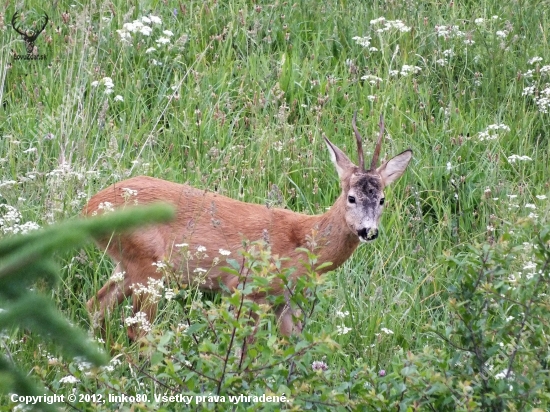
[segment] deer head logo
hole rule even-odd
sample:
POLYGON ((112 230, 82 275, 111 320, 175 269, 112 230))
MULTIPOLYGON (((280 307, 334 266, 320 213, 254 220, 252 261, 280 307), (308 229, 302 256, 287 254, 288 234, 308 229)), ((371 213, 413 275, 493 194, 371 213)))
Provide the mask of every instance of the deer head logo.
MULTIPOLYGON (((44 12, 44 21, 41 27, 37 30, 33 28, 24 30, 21 30, 20 27, 17 27, 16 22, 19 12, 16 12, 13 16, 11 22, 13 27, 15 31, 21 35, 26 44, 27 54, 33 54, 34 48, 34 43, 38 37, 45 28, 49 20, 48 15, 44 12)), ((37 24, 38 27, 38 21, 37 24)))

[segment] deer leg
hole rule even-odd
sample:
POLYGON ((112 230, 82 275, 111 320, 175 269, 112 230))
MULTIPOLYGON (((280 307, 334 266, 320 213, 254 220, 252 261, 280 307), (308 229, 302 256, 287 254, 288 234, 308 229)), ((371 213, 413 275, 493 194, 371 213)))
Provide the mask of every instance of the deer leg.
POLYGON ((106 333, 105 322, 105 318, 108 312, 110 312, 128 296, 132 293, 127 280, 129 278, 125 276, 123 281, 114 281, 112 277, 125 271, 121 263, 118 263, 113 271, 112 276, 98 292, 95 296, 88 300, 87 305, 87 309, 91 317, 93 330, 99 328, 103 338, 105 338, 106 333))
POLYGON ((157 270, 153 263, 157 261, 147 259, 133 260, 130 265, 139 271, 139 276, 132 286, 133 317, 133 321, 128 322, 127 332, 130 340, 134 341, 145 335, 150 329, 152 323, 156 316, 159 297, 162 293, 163 289, 159 288, 157 281, 163 277, 163 273, 157 270))
POLYGON ((285 336, 289 336, 293 334, 300 334, 302 331, 302 326, 301 322, 296 322, 293 320, 294 312, 290 305, 289 297, 285 292, 285 299, 286 303, 280 305, 275 308, 275 312, 277 319, 278 326, 281 334, 285 336))
POLYGON ((293 332, 294 326, 292 316, 292 311, 289 305, 286 304, 276 307, 275 312, 280 333, 285 336, 290 336, 293 332))

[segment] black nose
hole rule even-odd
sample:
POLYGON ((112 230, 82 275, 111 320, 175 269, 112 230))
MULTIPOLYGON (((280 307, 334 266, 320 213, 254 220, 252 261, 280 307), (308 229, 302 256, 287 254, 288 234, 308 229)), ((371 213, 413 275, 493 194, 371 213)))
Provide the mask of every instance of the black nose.
POLYGON ((373 240, 377 238, 378 236, 378 229, 374 228, 363 228, 357 231, 359 237, 365 240, 373 240))

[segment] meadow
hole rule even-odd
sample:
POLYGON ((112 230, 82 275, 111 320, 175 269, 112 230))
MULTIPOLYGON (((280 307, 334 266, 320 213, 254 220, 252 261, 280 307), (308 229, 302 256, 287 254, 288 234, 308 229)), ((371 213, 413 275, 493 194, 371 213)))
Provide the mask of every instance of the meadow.
MULTIPOLYGON (((186 184, 241 200, 311 214, 323 213, 340 194, 338 179, 323 140, 324 134, 355 161, 356 151, 351 122, 355 110, 368 160, 375 145, 380 114, 384 114, 386 131, 380 156, 388 159, 410 147, 414 154, 405 176, 385 190, 386 204, 377 241, 361 246, 340 269, 327 275, 307 323, 306 336, 291 344, 303 359, 284 372, 275 364, 261 383, 234 379, 222 390, 200 380, 196 366, 186 368, 184 348, 175 339, 198 331, 178 326, 185 315, 179 303, 166 297, 148 339, 150 350, 128 342, 123 320, 131 313, 125 305, 111 317, 108 341, 97 342, 115 356, 107 368, 88 376, 82 361, 57 357, 55 347, 22 330, 5 330, 0 339, 4 351, 22 370, 33 374, 50 393, 127 394, 149 393, 149 402, 60 405, 70 410, 181 410, 181 404, 151 400, 154 393, 239 394, 286 393, 295 403, 241 403, 256 409, 427 410, 546 410, 550 407, 548 297, 548 217, 550 212, 549 127, 550 90, 549 1, 349 1, 180 1, 40 2, 32 0, 0 5, 0 238, 77 218, 88 199, 101 189, 128 176, 147 175, 186 184), (34 53, 46 58, 34 60, 16 59, 27 54, 24 42, 11 26, 11 17, 18 10, 21 28, 39 24, 45 12, 50 22, 36 40, 34 53), (305 376, 298 386, 289 377, 294 373, 305 376), (328 346, 315 352, 315 342, 328 346)), ((91 329, 85 303, 111 275, 113 265, 104 253, 90 242, 85 248, 60 253, 62 286, 46 293, 69 320, 87 331, 91 329)), ((187 294, 188 306, 225 307, 220 297, 187 294)), ((255 344, 277 349, 289 344, 275 333, 266 314, 265 341, 255 344)), ((196 409, 227 406, 206 402, 192 405, 196 409)), ((0 398, 1 410, 12 410, 15 404, 0 398)))

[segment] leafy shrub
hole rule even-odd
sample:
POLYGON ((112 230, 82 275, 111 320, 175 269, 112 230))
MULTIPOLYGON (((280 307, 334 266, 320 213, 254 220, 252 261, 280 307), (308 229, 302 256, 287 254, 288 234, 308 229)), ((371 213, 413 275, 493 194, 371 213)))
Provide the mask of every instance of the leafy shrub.
MULTIPOLYGON (((327 410, 408 410, 466 411, 543 410, 548 406, 549 386, 548 361, 549 357, 547 309, 548 305, 548 273, 550 258, 550 228, 528 225, 502 237, 499 242, 472 246, 444 260, 445 267, 456 279, 449 288, 447 310, 451 315, 452 323, 427 325, 426 333, 438 336, 435 342, 417 353, 398 350, 386 368, 381 369, 369 359, 357 359, 348 367, 342 367, 337 360, 345 355, 334 339, 336 333, 313 333, 308 325, 316 319, 316 302, 324 299, 330 283, 317 275, 316 255, 308 250, 307 275, 294 281, 291 270, 281 269, 281 261, 270 253, 269 246, 261 242, 246 245, 239 260, 228 259, 227 272, 242 277, 242 287, 214 303, 202 296, 196 285, 181 284, 172 268, 164 265, 165 279, 169 279, 169 297, 180 305, 185 313, 178 323, 173 319, 154 324, 138 345, 131 347, 114 344, 117 354, 106 369, 84 368, 80 362, 70 362, 63 367, 74 375, 78 392, 108 398, 110 394, 125 394, 133 400, 135 410, 170 410, 175 404, 188 402, 196 410, 225 410, 229 404, 236 410, 278 410, 282 409, 327 410), (258 304, 245 298, 247 293, 263 290, 276 279, 287 285, 291 304, 304 328, 302 335, 287 338, 279 336, 270 306, 280 302, 280 298, 267 299, 266 304, 258 304), (534 231, 538 240, 536 244, 527 243, 534 231)), ((114 410, 125 404, 122 399, 113 399, 100 407, 114 410)))

